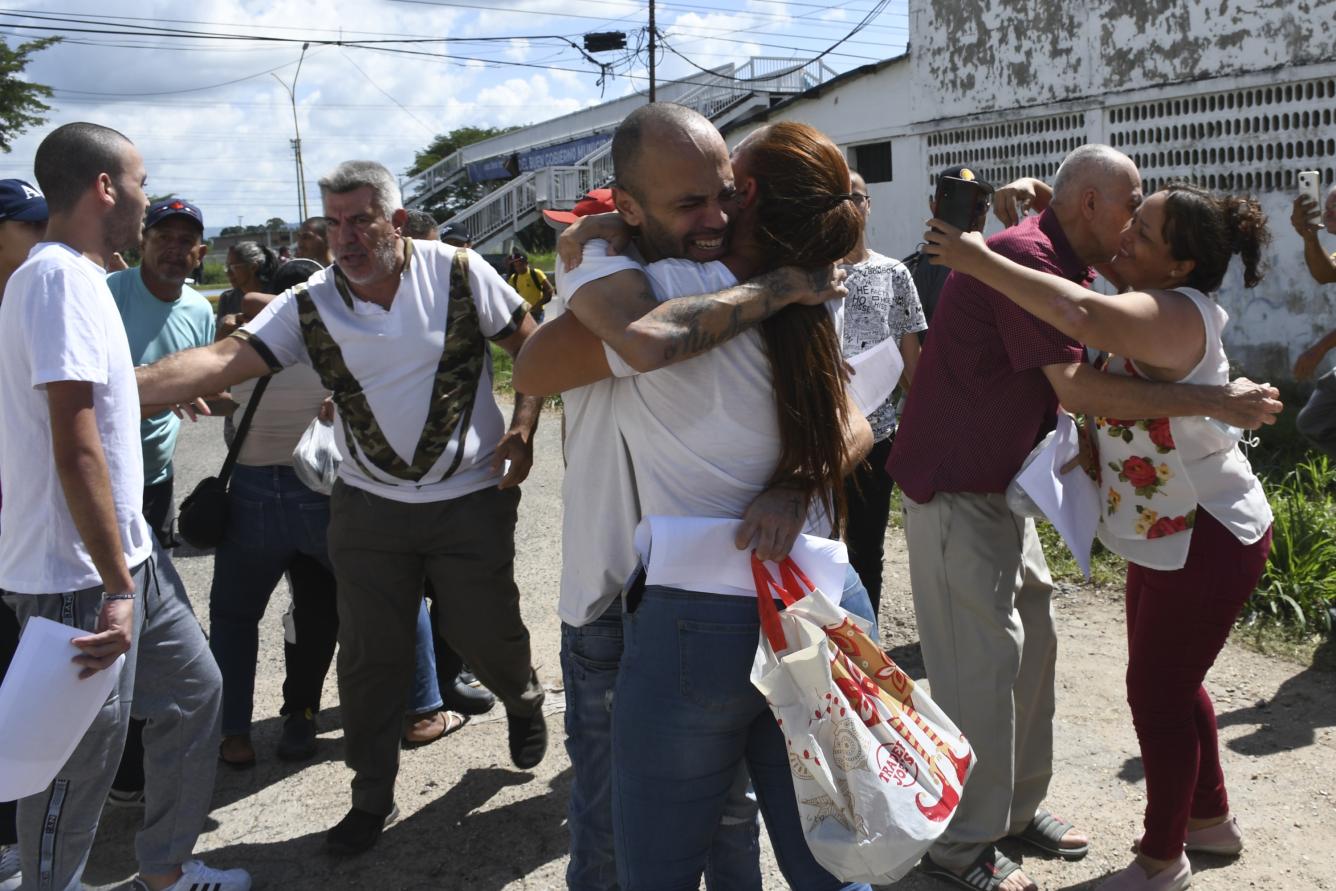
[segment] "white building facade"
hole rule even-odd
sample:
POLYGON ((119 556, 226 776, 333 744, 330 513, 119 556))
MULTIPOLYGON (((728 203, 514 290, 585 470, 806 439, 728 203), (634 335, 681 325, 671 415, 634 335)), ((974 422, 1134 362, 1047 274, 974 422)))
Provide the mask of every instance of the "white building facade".
POLYGON ((1244 290, 1237 262, 1218 295, 1233 320, 1226 334, 1232 360, 1253 377, 1286 378, 1293 360, 1306 346, 1336 326, 1336 287, 1315 284, 1304 266, 1301 243, 1289 221, 1299 170, 1318 170, 1326 188, 1336 180, 1336 0, 1261 5, 1231 0, 1156 0, 1132 4, 1107 0, 1061 3, 1030 0, 910 0, 910 51, 898 58, 859 69, 738 123, 724 132, 731 145, 764 121, 799 120, 816 126, 845 148, 851 164, 867 177, 874 207, 868 235, 873 249, 900 258, 914 251, 922 233, 936 170, 962 163, 998 186, 1021 175, 1052 176, 1065 153, 1085 142, 1106 142, 1126 152, 1140 166, 1147 194, 1175 178, 1259 197, 1269 217, 1273 241, 1267 252, 1268 274, 1259 287, 1244 290))

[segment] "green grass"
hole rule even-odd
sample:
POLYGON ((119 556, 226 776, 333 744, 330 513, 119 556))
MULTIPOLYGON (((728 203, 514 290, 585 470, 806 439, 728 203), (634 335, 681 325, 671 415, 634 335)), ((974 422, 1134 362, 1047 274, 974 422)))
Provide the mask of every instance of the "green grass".
POLYGON ((529 262, 531 267, 541 269, 550 279, 554 273, 556 256, 555 251, 549 251, 545 252, 532 252, 528 253, 529 262))
POLYGON ((1330 608, 1336 604, 1336 475, 1326 455, 1310 455, 1277 478, 1272 473, 1263 479, 1275 517, 1271 555, 1258 588, 1245 610, 1244 621, 1274 624, 1289 628, 1299 634, 1332 631, 1330 608))
POLYGON ((493 386, 495 392, 505 394, 513 394, 512 378, 513 374, 513 359, 506 351, 493 343, 490 346, 492 358, 493 386))
MULTIPOLYGON (((1077 562, 1055 528, 1045 520, 1036 520, 1036 526, 1050 572, 1055 581, 1085 584, 1085 578, 1077 562)), ((1097 538, 1092 546, 1091 567, 1091 584, 1104 587, 1123 587, 1126 571, 1126 560, 1108 550, 1097 538)))

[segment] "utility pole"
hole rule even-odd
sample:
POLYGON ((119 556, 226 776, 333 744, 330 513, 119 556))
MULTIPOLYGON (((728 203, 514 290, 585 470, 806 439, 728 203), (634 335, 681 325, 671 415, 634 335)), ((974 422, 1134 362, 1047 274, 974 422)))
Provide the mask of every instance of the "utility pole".
POLYGON ((301 150, 301 143, 295 99, 295 90, 300 71, 309 43, 303 43, 301 53, 291 86, 284 82, 277 74, 272 74, 289 94, 293 117, 295 138, 289 141, 294 152, 297 184, 298 209, 299 213, 298 224, 308 218, 307 196, 301 150))
POLYGON ((649 0, 648 24, 649 38, 648 46, 649 58, 649 102, 652 104, 656 102, 656 36, 655 13, 655 0, 649 0))

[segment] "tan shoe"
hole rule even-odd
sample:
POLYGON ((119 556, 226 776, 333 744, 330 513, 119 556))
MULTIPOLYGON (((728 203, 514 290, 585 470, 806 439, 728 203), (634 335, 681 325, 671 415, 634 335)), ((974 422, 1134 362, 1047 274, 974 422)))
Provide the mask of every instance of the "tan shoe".
POLYGON ((405 747, 416 747, 429 744, 457 730, 467 722, 467 717, 456 712, 439 710, 406 717, 404 722, 403 743, 405 747))

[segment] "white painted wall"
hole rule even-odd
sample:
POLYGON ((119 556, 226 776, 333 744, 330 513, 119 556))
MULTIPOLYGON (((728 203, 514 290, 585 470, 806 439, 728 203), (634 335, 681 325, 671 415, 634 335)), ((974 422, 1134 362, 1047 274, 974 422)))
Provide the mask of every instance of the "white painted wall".
MULTIPOLYGON (((1244 290, 1237 262, 1221 290, 1220 301, 1234 319, 1226 335, 1232 358, 1240 368, 1258 377, 1287 378, 1298 352, 1336 325, 1336 287, 1313 283, 1303 264, 1301 242, 1288 223, 1297 170, 1318 169, 1329 186, 1336 176, 1336 0, 1301 0, 1288 4, 1247 4, 1233 0, 1141 0, 1135 4, 1106 0, 1059 3, 1040 0, 911 0, 910 55, 870 74, 828 87, 820 95, 780 105, 767 119, 804 121, 820 128, 846 149, 861 141, 892 140, 894 181, 870 186, 873 203, 868 242, 878 251, 901 258, 914 250, 923 231, 930 174, 962 159, 1000 183, 1017 170, 1050 175, 1070 143, 1122 140, 1122 149, 1138 157, 1149 183, 1157 187, 1175 176, 1258 195, 1269 216, 1273 242, 1266 254, 1269 272, 1258 289, 1244 290), (948 161, 965 151, 975 157, 948 161)), ((726 134, 731 145, 760 123, 726 134)))
POLYGON ((1277 3, 1252 0, 915 0, 910 0, 910 45, 914 51, 916 120, 924 120, 1041 104, 1150 86, 1318 63, 1336 58, 1336 0, 1291 0, 1277 3))

